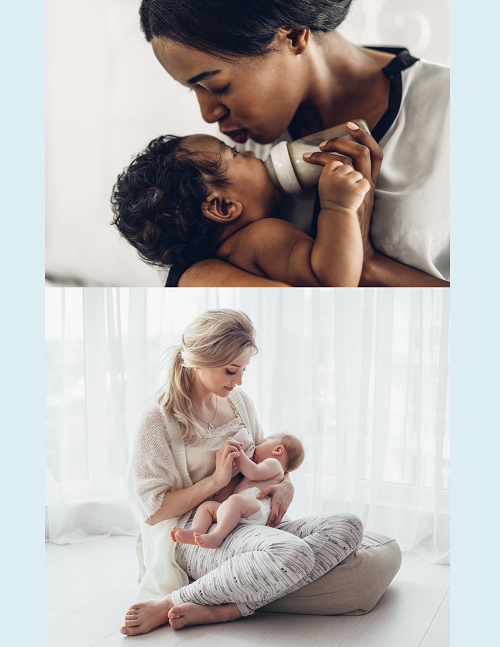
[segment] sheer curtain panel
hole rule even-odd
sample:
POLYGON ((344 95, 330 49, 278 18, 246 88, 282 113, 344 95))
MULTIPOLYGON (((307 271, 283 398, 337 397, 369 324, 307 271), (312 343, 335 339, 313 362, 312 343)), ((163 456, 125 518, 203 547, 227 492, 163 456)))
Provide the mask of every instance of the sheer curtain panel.
POLYGON ((166 368, 160 360, 164 351, 179 340, 183 329, 199 314, 209 308, 227 307, 244 310, 252 319, 257 330, 258 355, 253 358, 242 386, 254 401, 265 432, 288 431, 303 439, 307 460, 293 476, 296 492, 289 514, 293 517, 332 511, 350 511, 360 516, 367 528, 396 537, 403 550, 414 549, 431 562, 446 563, 449 557, 449 291, 438 289, 207 289, 167 290, 159 288, 51 288, 46 290, 47 485, 48 539, 58 543, 77 542, 114 533, 133 534, 139 529, 136 514, 129 504, 126 492, 127 466, 138 419, 145 404, 164 380, 166 368))

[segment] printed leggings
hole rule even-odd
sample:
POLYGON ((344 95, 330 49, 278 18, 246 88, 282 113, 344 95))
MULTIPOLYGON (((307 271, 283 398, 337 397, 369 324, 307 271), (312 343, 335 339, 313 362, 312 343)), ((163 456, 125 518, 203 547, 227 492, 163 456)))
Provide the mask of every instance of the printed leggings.
MULTIPOLYGON (((205 549, 196 545, 176 544, 176 562, 185 570, 194 582, 172 593, 175 606, 187 601, 203 605, 218 605, 235 602, 243 616, 252 615, 255 610, 316 580, 336 566, 358 547, 363 535, 362 523, 354 514, 323 514, 280 524, 277 528, 248 524, 237 526, 224 540, 218 549, 205 549)), ((190 527, 191 519, 185 527, 190 527)))

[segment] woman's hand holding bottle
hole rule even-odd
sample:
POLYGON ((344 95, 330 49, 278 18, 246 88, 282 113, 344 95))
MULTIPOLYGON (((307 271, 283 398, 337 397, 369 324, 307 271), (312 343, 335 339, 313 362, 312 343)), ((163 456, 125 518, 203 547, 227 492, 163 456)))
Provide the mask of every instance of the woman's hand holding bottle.
MULTIPOLYGON (((349 135, 356 141, 351 141, 344 138, 335 138, 322 143, 320 147, 322 152, 314 153, 307 158, 307 162, 325 166, 335 161, 343 160, 344 165, 352 163, 340 157, 332 158, 332 154, 340 153, 351 158, 354 169, 361 174, 369 182, 369 188, 357 210, 363 243, 364 258, 372 256, 374 252, 369 236, 375 186, 382 162, 383 154, 376 141, 364 130, 348 123, 349 135)), ((321 203, 323 208, 323 197, 321 203)))

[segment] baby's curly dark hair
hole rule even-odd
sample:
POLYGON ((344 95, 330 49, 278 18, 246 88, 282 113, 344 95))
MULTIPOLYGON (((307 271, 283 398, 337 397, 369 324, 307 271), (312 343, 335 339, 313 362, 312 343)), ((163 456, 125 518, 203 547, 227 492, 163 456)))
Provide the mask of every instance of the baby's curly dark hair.
POLYGON ((217 239, 224 227, 202 216, 201 206, 213 189, 223 189, 229 185, 222 158, 218 160, 206 159, 189 151, 183 144, 185 138, 166 135, 152 140, 144 151, 137 156, 118 178, 113 190, 111 201, 114 217, 111 224, 116 226, 121 234, 137 251, 140 257, 147 263, 154 266, 189 266, 200 260, 212 257, 220 243, 217 239))

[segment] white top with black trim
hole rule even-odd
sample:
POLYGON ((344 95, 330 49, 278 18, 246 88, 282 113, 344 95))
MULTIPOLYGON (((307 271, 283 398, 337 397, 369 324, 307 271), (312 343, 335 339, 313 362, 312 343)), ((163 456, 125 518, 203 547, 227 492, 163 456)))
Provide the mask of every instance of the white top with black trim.
POLYGON ((375 197, 370 234, 375 248, 390 257, 439 278, 450 280, 450 200, 449 67, 420 60, 401 71, 402 91, 400 106, 396 117, 379 141, 384 156, 375 191, 375 197))

